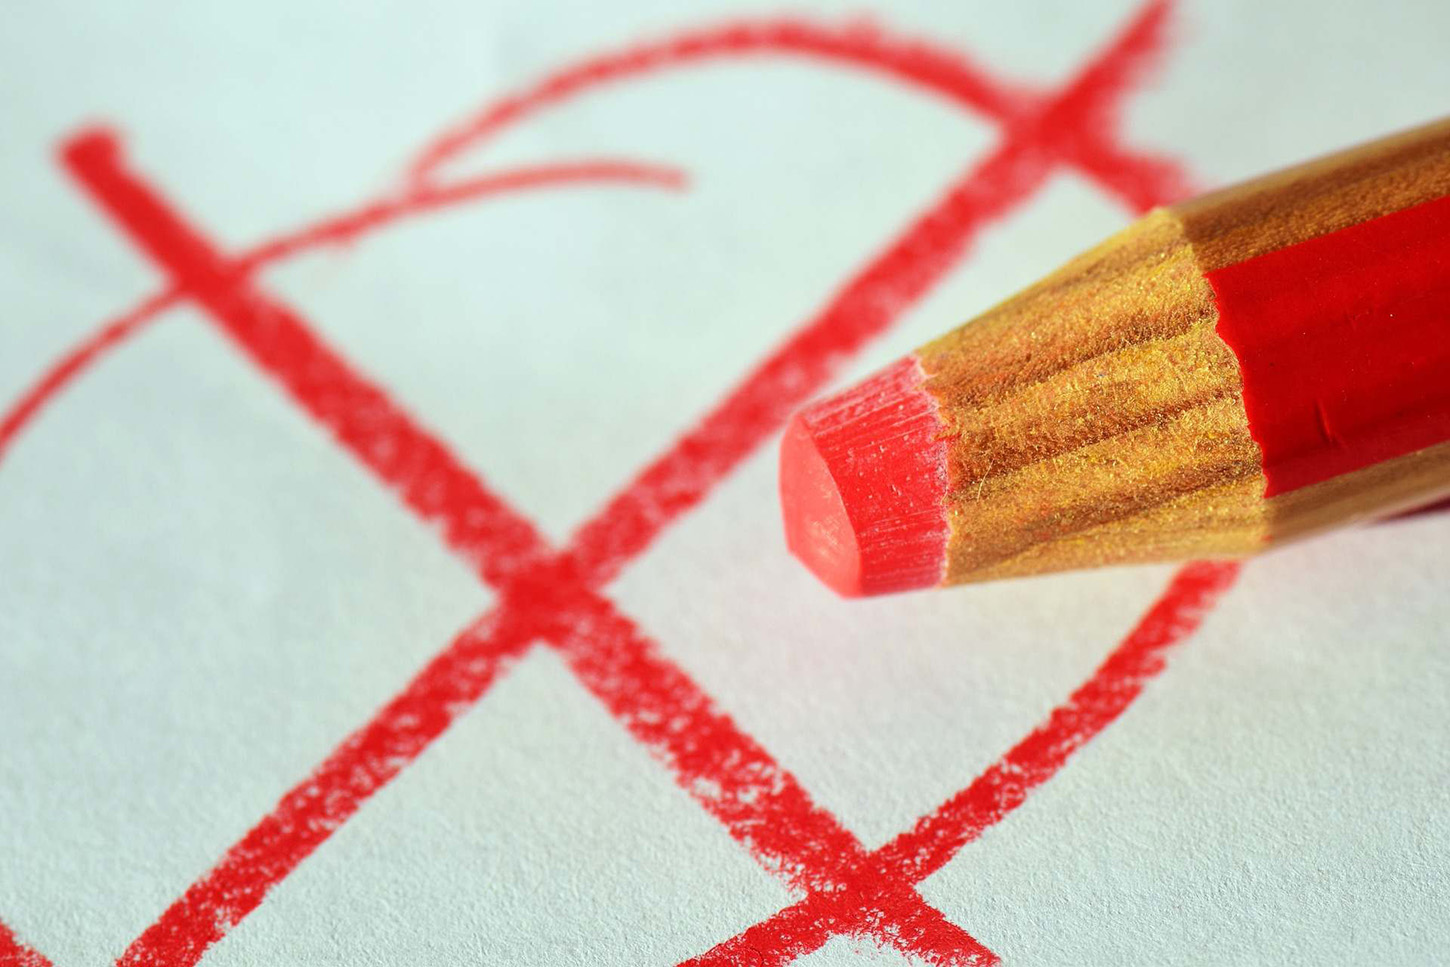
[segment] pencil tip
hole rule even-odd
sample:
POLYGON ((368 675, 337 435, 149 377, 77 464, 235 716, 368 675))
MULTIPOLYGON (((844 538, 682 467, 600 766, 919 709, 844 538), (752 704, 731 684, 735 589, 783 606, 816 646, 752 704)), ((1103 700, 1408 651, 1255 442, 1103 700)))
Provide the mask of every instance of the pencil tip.
POLYGON ((799 413, 791 420, 782 443, 780 461, 780 489, 787 548, 822 581, 841 595, 849 597, 861 594, 860 549, 839 489, 826 462, 802 417, 799 413))
POLYGON ((945 571, 948 525, 946 509, 947 460, 935 398, 923 386, 925 376, 915 357, 908 357, 855 387, 810 406, 791 420, 781 445, 780 490, 787 546, 825 585, 850 598, 940 585, 945 571))

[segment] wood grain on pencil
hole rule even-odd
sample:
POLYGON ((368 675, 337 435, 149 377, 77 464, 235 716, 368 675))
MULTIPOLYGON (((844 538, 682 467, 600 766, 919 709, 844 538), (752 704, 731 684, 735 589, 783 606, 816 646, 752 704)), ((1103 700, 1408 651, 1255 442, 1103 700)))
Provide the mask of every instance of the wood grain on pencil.
POLYGON ((1253 553, 1276 542, 1429 501, 1450 489, 1450 303, 1450 198, 1450 122, 1444 122, 1153 213, 1008 302, 924 347, 882 376, 801 413, 788 434, 781 469, 788 538, 794 551, 838 591, 860 594, 1112 564, 1253 553), (934 432, 922 437, 923 413, 932 414, 934 432))

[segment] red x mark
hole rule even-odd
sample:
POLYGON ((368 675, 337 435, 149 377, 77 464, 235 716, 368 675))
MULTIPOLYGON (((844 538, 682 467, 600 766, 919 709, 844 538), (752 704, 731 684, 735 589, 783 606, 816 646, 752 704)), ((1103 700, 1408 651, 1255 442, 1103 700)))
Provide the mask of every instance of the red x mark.
MULTIPOLYGON (((190 965, 261 902, 263 896, 483 694, 504 668, 536 640, 556 648, 580 681, 761 864, 804 898, 696 959, 696 963, 785 963, 840 934, 863 935, 936 963, 992 963, 996 956, 922 900, 914 886, 1014 808, 1128 706, 1238 572, 1234 565, 1189 564, 1083 687, 987 771, 887 845, 870 853, 599 591, 682 513, 695 505, 871 337, 879 333, 957 263, 981 227, 1026 200, 1057 166, 1074 166, 1134 208, 1146 208, 1183 190, 1173 166, 1121 149, 1110 137, 1115 108, 1140 64, 1161 47, 1167 4, 1154 0, 1082 73, 1050 97, 1009 90, 952 53, 861 29, 831 30, 797 22, 749 24, 684 37, 589 62, 490 108, 419 156, 408 194, 228 258, 125 163, 115 138, 99 131, 83 134, 65 146, 64 161, 79 182, 171 279, 171 287, 101 331, 52 371, 0 423, 0 448, 64 382, 165 304, 188 297, 301 407, 500 593, 500 603, 460 632, 398 695, 348 738, 130 946, 120 964, 190 965), (440 187, 432 179, 441 163, 512 121, 588 86, 703 57, 780 51, 842 61, 928 88, 996 119, 1004 132, 996 150, 970 169, 666 453, 647 466, 561 549, 555 549, 419 423, 316 336, 296 313, 260 288, 253 278, 258 266, 306 247, 352 236, 406 212, 512 187, 589 178, 669 182, 670 171, 604 161, 440 187)), ((49 963, 0 925, 0 967, 49 963)))

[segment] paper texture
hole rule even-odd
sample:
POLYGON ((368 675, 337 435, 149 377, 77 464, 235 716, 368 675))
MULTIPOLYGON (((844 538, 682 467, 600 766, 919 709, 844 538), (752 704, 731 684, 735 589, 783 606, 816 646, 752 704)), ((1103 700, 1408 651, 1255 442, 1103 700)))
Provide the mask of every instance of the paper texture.
POLYGON ((773 483, 779 428, 793 406, 864 374, 997 301, 1154 204, 1441 115, 1450 83, 1450 6, 1404 3, 1358 12, 1315 3, 963 3, 606 5, 545 0, 529 4, 19 5, 0 32, 0 295, 0 965, 519 964, 1025 964, 1436 963, 1450 942, 1450 658, 1443 574, 1450 516, 1428 516, 1317 540, 1244 566, 1123 569, 860 602, 838 601, 785 554, 773 483))

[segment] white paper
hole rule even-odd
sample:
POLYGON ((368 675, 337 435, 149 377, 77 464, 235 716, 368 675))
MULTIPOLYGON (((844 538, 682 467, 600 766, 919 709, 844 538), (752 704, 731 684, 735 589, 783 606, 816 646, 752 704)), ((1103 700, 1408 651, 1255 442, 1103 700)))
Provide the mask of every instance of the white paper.
MULTIPOLYGON (((714 950, 723 963, 1002 962, 1022 964, 1437 963, 1450 941, 1450 604, 1442 588, 1450 515, 1425 517, 1320 539, 1249 564, 1127 709, 929 877, 870 868, 832 909, 810 893, 968 788, 1090 678, 1165 591, 1175 567, 1047 577, 865 602, 838 601, 784 552, 773 483, 778 430, 766 428, 729 472, 598 587, 644 657, 608 667, 603 642, 622 628, 572 617, 534 633, 473 702, 434 702, 458 717, 306 851, 267 875, 259 906, 225 892, 182 901, 260 827, 466 627, 513 607, 456 549, 225 334, 214 310, 184 296, 67 382, 0 448, 0 965, 180 964, 673 964, 714 950), (744 793, 711 777, 743 766, 709 759, 720 741, 760 757, 744 793), (762 806, 793 795, 800 831, 762 806), (779 911, 815 903, 791 941, 779 911)), ((881 72, 778 51, 687 62, 581 90, 449 160, 436 185, 542 164, 620 159, 683 170, 684 190, 635 181, 554 185, 471 200, 263 266, 249 277, 521 515, 554 550, 711 409, 1005 138, 1001 119, 881 72)), ((101 123, 120 138, 123 165, 226 255, 403 191, 416 152, 487 104, 598 55, 735 23, 740 37, 869 38, 922 64, 913 39, 974 63, 998 82, 1054 97, 1146 13, 1139 3, 793 3, 788 11, 726 3, 605 5, 548 0, 530 4, 17 6, 0 32, 0 413, 8 413, 70 349, 165 286, 167 276, 57 160, 58 145, 101 123)), ((1407 2, 1354 11, 1317 3, 1197 3, 1171 8, 1168 33, 1095 129, 1132 153, 1172 160, 1198 188, 1223 183, 1444 114, 1450 6, 1407 2)), ((979 230, 925 291, 809 395, 844 385, 990 305, 1134 217, 1099 179, 1060 160, 979 230)))

